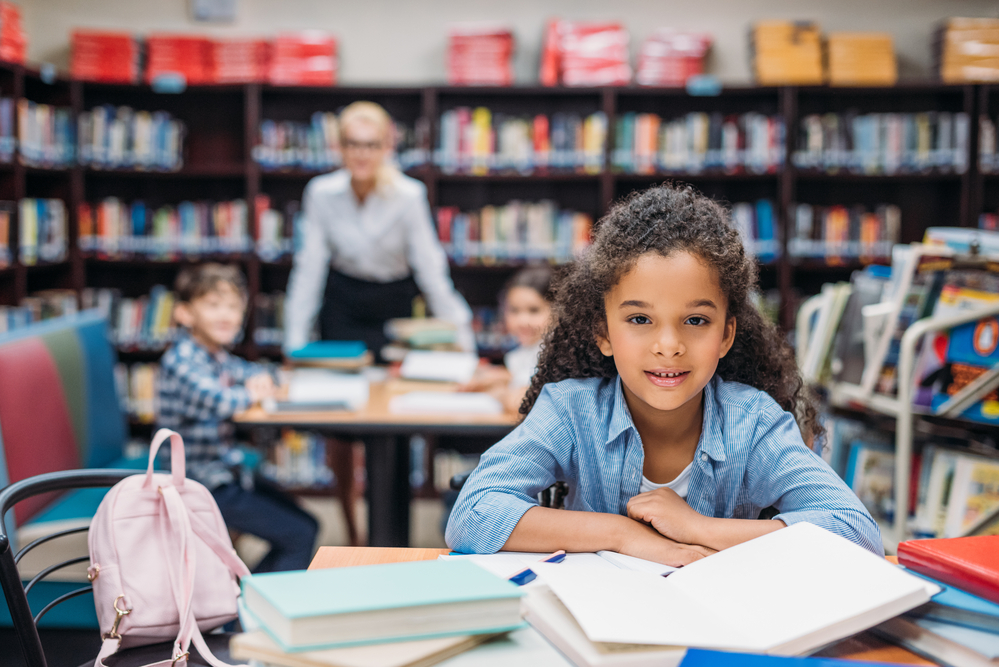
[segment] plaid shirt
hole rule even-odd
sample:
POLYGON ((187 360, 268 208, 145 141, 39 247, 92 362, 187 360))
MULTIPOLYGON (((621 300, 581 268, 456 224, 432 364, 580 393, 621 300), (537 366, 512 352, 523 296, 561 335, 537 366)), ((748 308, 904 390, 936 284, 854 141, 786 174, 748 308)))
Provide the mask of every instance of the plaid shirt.
POLYGON ((237 481, 233 470, 241 461, 241 454, 233 445, 234 428, 230 417, 250 407, 251 401, 244 384, 247 379, 264 371, 264 367, 222 351, 213 355, 184 331, 173 346, 162 357, 159 377, 157 426, 177 431, 184 438, 187 476, 200 482, 210 489, 237 481))

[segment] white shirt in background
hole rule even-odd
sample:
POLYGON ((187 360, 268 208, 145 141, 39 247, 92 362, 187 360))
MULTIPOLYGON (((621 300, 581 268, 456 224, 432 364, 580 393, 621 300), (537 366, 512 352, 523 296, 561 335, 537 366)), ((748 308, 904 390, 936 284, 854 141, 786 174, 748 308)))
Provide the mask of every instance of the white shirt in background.
POLYGON ((690 462, 673 481, 662 484, 653 483, 643 475, 640 486, 639 492, 643 493, 665 487, 671 489, 675 492, 682 498, 686 498, 692 469, 693 462, 690 462))
POLYGON ((530 385, 537 368, 541 345, 540 341, 534 345, 517 347, 506 354, 504 358, 504 364, 511 375, 510 386, 515 387, 524 387, 530 385))
POLYGON ((454 288, 444 251, 440 244, 431 216, 425 187, 422 182, 399 173, 391 183, 380 185, 360 205, 350 185, 350 172, 341 170, 313 178, 306 187, 303 198, 303 243, 295 258, 289 279, 285 307, 285 351, 298 349, 307 343, 322 303, 330 268, 356 279, 374 282, 393 282, 412 275, 434 316, 453 323, 457 327, 459 347, 470 352, 475 350, 470 308, 454 288))

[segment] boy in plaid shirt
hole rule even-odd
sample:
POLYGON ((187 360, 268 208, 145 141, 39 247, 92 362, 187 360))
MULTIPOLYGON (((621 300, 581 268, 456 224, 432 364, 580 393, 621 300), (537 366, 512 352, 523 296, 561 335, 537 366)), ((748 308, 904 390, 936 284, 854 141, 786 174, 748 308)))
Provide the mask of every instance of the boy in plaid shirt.
POLYGON ((226 352, 241 331, 246 307, 245 279, 236 267, 210 263, 183 269, 176 280, 177 305, 173 316, 183 329, 176 342, 162 357, 158 389, 159 401, 157 425, 177 431, 184 438, 187 476, 204 484, 213 494, 228 528, 258 536, 271 544, 271 550, 254 570, 258 572, 303 569, 309 565, 318 529, 317 521, 295 503, 294 499, 275 488, 257 482, 241 468, 242 454, 234 445, 234 428, 230 417, 275 393, 274 381, 261 365, 249 362, 226 352))

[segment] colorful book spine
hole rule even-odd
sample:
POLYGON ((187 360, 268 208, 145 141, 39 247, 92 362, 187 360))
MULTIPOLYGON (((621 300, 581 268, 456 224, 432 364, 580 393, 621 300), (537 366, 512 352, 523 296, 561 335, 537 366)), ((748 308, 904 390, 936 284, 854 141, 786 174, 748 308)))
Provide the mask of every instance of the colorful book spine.
POLYGON ((496 173, 529 174, 538 171, 554 170, 596 174, 602 170, 608 126, 607 116, 601 112, 585 115, 569 113, 541 114, 533 116, 496 113, 485 107, 460 107, 443 112, 440 119, 440 133, 433 160, 445 173, 483 175, 496 173))
POLYGON ((302 214, 299 201, 287 201, 282 211, 272 208, 270 197, 263 195, 258 195, 255 201, 255 213, 257 229, 256 251, 259 257, 265 261, 270 262, 297 252, 301 247, 302 223, 302 214))
POLYGON ((282 432, 281 437, 272 447, 268 448, 268 460, 261 464, 261 472, 263 476, 272 480, 285 487, 310 488, 319 488, 332 486, 335 478, 328 464, 326 439, 318 434, 287 429, 282 432))
MULTIPOLYGON (((51 168, 65 168, 75 163, 75 147, 76 143, 71 108, 36 103, 21 97, 17 103, 17 115, 18 143, 20 161, 27 166, 51 168)), ((0 128, 4 124, 0 119, 0 128)))
POLYGON ((883 260, 890 257, 892 247, 899 242, 901 231, 901 212, 897 206, 888 204, 877 206, 872 212, 861 206, 816 206, 809 204, 796 204, 790 208, 792 220, 792 236, 788 242, 788 253, 792 258, 805 259, 821 259, 831 264, 841 264, 849 260, 858 260, 865 263, 883 260))
POLYGON ((591 241, 592 218, 584 213, 558 209, 554 202, 548 200, 535 203, 513 201, 504 206, 486 206, 478 211, 462 212, 458 207, 441 207, 437 213, 439 238, 450 259, 458 264, 490 264, 532 261, 569 262, 584 250, 591 241))
POLYGON ((283 344, 284 336, 284 312, 285 294, 280 292, 272 293, 258 293, 255 298, 254 305, 254 320, 253 339, 256 344, 262 346, 279 346, 283 344))
POLYGON ((176 206, 164 206, 152 211, 141 201, 126 204, 116 198, 108 198, 96 204, 81 203, 78 211, 79 233, 79 246, 82 251, 106 258, 137 256, 166 260, 182 256, 200 256, 218 254, 236 254, 248 252, 253 248, 248 227, 248 213, 245 201, 240 199, 226 202, 182 202, 176 206))
POLYGON ((824 171, 828 173, 844 172, 867 175, 890 175, 908 173, 963 173, 967 171, 970 152, 970 117, 964 112, 927 111, 918 113, 810 114, 800 120, 797 148, 793 156, 794 165, 800 169, 824 171))
POLYGON ((775 173, 783 164, 785 138, 784 123, 782 117, 751 113, 727 116, 720 113, 693 112, 679 118, 665 119, 653 113, 626 113, 618 116, 615 126, 615 143, 612 155, 612 167, 618 172, 644 174, 667 173, 683 174, 710 171, 726 173, 775 173))
POLYGON ((106 288, 85 288, 81 293, 80 303, 84 309, 96 308, 102 312, 111 327, 111 337, 113 342, 122 349, 137 350, 161 350, 176 338, 176 330, 172 321, 173 308, 176 302, 175 294, 162 285, 155 285, 147 295, 136 298, 124 298, 119 290, 106 288))
POLYGON ((159 376, 159 363, 135 363, 130 365, 123 363, 117 363, 114 372, 116 385, 122 410, 128 415, 132 421, 143 424, 149 424, 154 423, 158 409, 158 393, 156 389, 159 376))
POLYGON ((42 262, 46 263, 59 262, 66 259, 68 250, 68 230, 65 203, 57 199, 39 199, 25 198, 20 201, 18 206, 19 238, 19 258, 21 263, 29 266, 42 262))
POLYGON ((164 111, 149 112, 124 106, 103 105, 80 114, 77 120, 78 151, 80 164, 98 169, 129 169, 159 171, 177 171, 183 167, 183 147, 186 130, 185 124, 164 111))

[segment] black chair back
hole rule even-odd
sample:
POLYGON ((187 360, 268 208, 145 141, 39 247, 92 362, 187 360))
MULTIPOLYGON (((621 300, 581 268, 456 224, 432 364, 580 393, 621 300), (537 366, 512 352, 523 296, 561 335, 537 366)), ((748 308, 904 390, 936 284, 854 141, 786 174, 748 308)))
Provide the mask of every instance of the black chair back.
POLYGON ((30 667, 48 667, 37 628, 37 623, 50 610, 61 602, 90 592, 93 588, 88 585, 60 596, 33 615, 28 603, 27 594, 36 583, 59 569, 88 559, 84 557, 73 558, 47 567, 23 585, 17 567, 19 561, 31 550, 41 544, 65 535, 87 531, 89 527, 73 528, 42 537, 23 547, 15 555, 3 518, 9 509, 19 502, 36 495, 79 488, 112 486, 126 477, 136 474, 136 470, 92 469, 62 471, 44 474, 13 483, 0 491, 0 586, 3 590, 25 662, 30 667))

